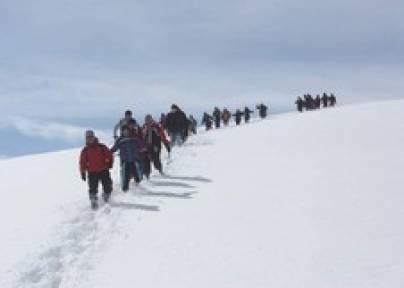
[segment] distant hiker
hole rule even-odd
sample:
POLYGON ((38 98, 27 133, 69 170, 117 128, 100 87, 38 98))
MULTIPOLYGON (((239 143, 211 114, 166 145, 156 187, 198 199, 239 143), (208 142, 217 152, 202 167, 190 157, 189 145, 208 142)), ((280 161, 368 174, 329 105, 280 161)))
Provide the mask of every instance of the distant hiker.
POLYGON ((187 135, 188 125, 188 120, 185 114, 177 105, 173 104, 171 107, 171 112, 168 113, 166 119, 166 125, 167 131, 171 139, 172 146, 173 145, 181 145, 185 140, 187 135))
POLYGON ((88 182, 89 190, 89 196, 92 209, 97 209, 99 205, 98 202, 98 190, 99 182, 101 182, 103 189, 102 197, 105 202, 109 201, 112 190, 112 181, 109 170, 113 167, 113 156, 109 149, 104 144, 100 144, 93 131, 90 130, 85 132, 85 139, 86 145, 82 150, 80 156, 80 171, 82 180, 88 182))
POLYGON ((163 143, 166 148, 168 153, 171 151, 169 142, 166 136, 164 131, 159 124, 155 122, 151 115, 147 115, 145 118, 145 124, 143 129, 143 133, 146 146, 147 155, 143 162, 143 173, 149 180, 151 172, 151 161, 157 171, 158 170, 160 174, 163 174, 163 167, 161 161, 161 143, 163 143))
POLYGON ((206 132, 207 131, 212 129, 213 120, 213 117, 209 115, 209 114, 205 112, 203 115, 202 121, 202 125, 205 125, 206 132))
POLYGON ((315 109, 317 109, 321 108, 321 100, 320 95, 316 95, 316 98, 314 100, 314 105, 315 109))
POLYGON ((314 105, 315 106, 313 97, 309 94, 305 94, 307 95, 304 95, 304 106, 306 110, 310 110, 314 109, 314 105))
POLYGON ((325 93, 324 92, 321 98, 321 101, 324 108, 325 106, 325 109, 328 105, 328 95, 325 93))
POLYGON ((262 103, 258 105, 257 104, 256 108, 259 112, 259 117, 263 119, 267 117, 267 113, 268 107, 262 103))
POLYGON ((125 116, 115 125, 114 130, 114 139, 117 139, 118 137, 118 133, 117 135, 118 130, 120 131, 120 135, 122 135, 122 127, 126 126, 130 128, 128 129, 134 130, 131 132, 135 133, 135 129, 136 131, 138 129, 138 125, 137 121, 133 118, 132 113, 132 111, 128 110, 125 112, 125 116))
POLYGON ((251 110, 246 106, 244 110, 244 114, 243 112, 244 115, 245 123, 249 123, 249 122, 251 118, 251 114, 255 112, 251 110))
POLYGON ((303 100, 299 95, 295 103, 297 107, 297 111, 299 112, 303 112, 304 102, 303 100))
POLYGON ((232 115, 236 118, 235 119, 236 125, 240 125, 241 124, 242 116, 245 114, 239 109, 237 109, 235 114, 232 115))
POLYGON ((229 122, 231 118, 231 114, 228 109, 225 108, 222 113, 222 119, 225 126, 228 126, 229 122))
POLYGON ((217 107, 216 106, 212 115, 214 120, 215 126, 216 129, 220 128, 221 118, 221 112, 219 108, 217 107))
POLYGON ((197 120, 192 116, 194 115, 190 115, 188 121, 189 119, 189 130, 193 135, 197 134, 197 125, 198 127, 197 120))
POLYGON ((331 93, 329 98, 330 104, 331 107, 335 106, 337 101, 336 102, 336 98, 334 94, 332 93, 331 93))
POLYGON ((122 136, 117 139, 115 143, 111 149, 112 154, 113 153, 119 150, 120 159, 121 167, 121 185, 122 191, 127 192, 129 189, 129 183, 132 177, 134 178, 136 183, 140 183, 142 177, 141 162, 141 152, 145 149, 145 145, 144 141, 140 138, 135 138, 132 129, 128 126, 122 126, 122 136))

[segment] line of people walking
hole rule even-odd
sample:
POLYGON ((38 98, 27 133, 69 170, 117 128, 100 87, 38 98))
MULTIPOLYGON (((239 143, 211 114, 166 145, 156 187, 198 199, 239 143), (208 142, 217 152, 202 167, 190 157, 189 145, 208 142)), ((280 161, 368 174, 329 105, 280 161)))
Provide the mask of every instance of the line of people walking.
POLYGON ((295 102, 297 111, 300 112, 319 109, 323 107, 323 108, 332 107, 336 105, 337 101, 336 97, 332 92, 329 96, 327 93, 323 93, 322 97, 319 94, 314 97, 312 95, 308 94, 303 95, 303 99, 300 95, 295 102))
MULTIPOLYGON (((213 112, 211 115, 206 112, 203 115, 201 123, 204 125, 207 131, 213 129, 214 126, 217 129, 219 129, 223 123, 224 126, 228 126, 232 117, 234 117, 235 123, 237 125, 241 125, 243 117, 246 124, 250 122, 251 115, 255 112, 246 106, 243 110, 238 108, 235 113, 231 113, 226 107, 222 111, 217 107, 215 107, 213 112)), ((258 111, 259 117, 263 119, 267 117, 268 111, 268 107, 262 103, 255 106, 258 111)))
POLYGON ((161 174, 163 174, 163 166, 161 160, 161 153, 163 145, 169 154, 173 146, 180 145, 185 142, 188 136, 189 128, 189 120, 186 115, 177 105, 173 104, 169 113, 159 122, 154 120, 151 115, 146 115, 144 121, 144 125, 139 125, 133 116, 132 111, 128 110, 125 112, 124 116, 114 127, 113 135, 115 142, 110 148, 106 145, 100 142, 94 131, 90 130, 85 132, 85 146, 81 151, 79 161, 81 180, 88 182, 89 190, 89 196, 92 209, 96 210, 99 206, 98 191, 99 184, 101 183, 103 189, 102 198, 105 203, 108 203, 113 189, 113 184, 110 172, 114 164, 114 154, 119 152, 120 164, 121 188, 126 193, 129 189, 129 183, 133 179, 137 185, 145 178, 149 179, 151 174, 152 166, 161 174), (169 138, 165 135, 167 131, 169 138))
MULTIPOLYGON (((110 147, 100 142, 94 131, 90 130, 85 132, 85 147, 80 151, 79 164, 81 179, 88 183, 91 207, 95 210, 99 208, 98 189, 101 183, 103 190, 102 199, 105 203, 109 202, 113 187, 113 183, 110 171, 114 165, 114 154, 119 154, 121 188, 123 192, 128 192, 131 180, 138 184, 144 179, 149 179, 153 168, 163 175, 163 165, 161 161, 161 152, 164 147, 170 155, 173 146, 182 145, 191 134, 196 134, 198 124, 195 118, 191 115, 187 117, 184 111, 177 105, 173 104, 168 114, 162 113, 158 122, 150 115, 146 115, 142 126, 137 122, 130 110, 125 111, 124 116, 114 127, 113 132, 114 144, 110 147)), ((222 111, 216 107, 211 115, 205 112, 201 123, 209 130, 214 126, 219 129, 222 124, 227 127, 234 116, 236 125, 240 125, 244 117, 245 124, 249 122, 254 111, 246 107, 242 110, 238 109, 233 114, 226 108, 222 111)), ((267 118, 268 107, 260 103, 256 108, 261 118, 267 118)))

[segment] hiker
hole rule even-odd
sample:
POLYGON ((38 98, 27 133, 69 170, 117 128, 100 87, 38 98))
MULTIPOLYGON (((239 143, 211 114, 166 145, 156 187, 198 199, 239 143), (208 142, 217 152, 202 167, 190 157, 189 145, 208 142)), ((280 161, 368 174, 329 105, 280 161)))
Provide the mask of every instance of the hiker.
POLYGON ((315 105, 314 100, 312 96, 313 95, 307 94, 305 95, 304 96, 304 105, 306 109, 306 111, 315 109, 315 105))
POLYGON ((221 118, 221 112, 219 108, 217 107, 216 106, 212 115, 214 120, 215 126, 216 129, 220 128, 221 118))
POLYGON ((122 136, 118 138, 112 148, 111 147, 111 152, 114 153, 119 150, 121 169, 121 187, 123 192, 127 192, 129 189, 129 184, 132 176, 137 184, 139 184, 142 178, 141 158, 141 154, 145 148, 145 144, 143 140, 135 135, 134 134, 130 126, 122 126, 122 136))
POLYGON ((85 145, 80 154, 80 161, 79 159, 81 177, 83 181, 87 181, 89 188, 89 196, 91 204, 91 208, 95 210, 99 207, 98 198, 98 190, 99 182, 101 182, 103 189, 102 197, 104 202, 108 202, 110 198, 113 189, 111 176, 109 171, 113 166, 113 157, 111 152, 106 145, 100 143, 94 132, 91 129, 85 132, 85 145))
POLYGON ((224 108, 226 109, 223 109, 222 115, 222 119, 225 126, 228 126, 232 115, 231 114, 228 109, 224 108))
POLYGON ((242 116, 245 114, 239 109, 237 109, 235 114, 232 115, 236 118, 235 119, 236 125, 240 125, 241 124, 242 116))
POLYGON ((213 117, 209 115, 209 114, 205 112, 203 115, 202 122, 203 125, 205 125, 206 132, 207 131, 212 129, 213 120, 213 117))
POLYGON ((143 172, 147 179, 151 178, 150 177, 151 171, 151 161, 157 171, 158 170, 160 174, 163 174, 163 167, 161 161, 161 143, 163 143, 169 154, 171 151, 170 144, 166 136, 164 131, 160 125, 156 123, 151 115, 147 115, 145 118, 145 123, 143 129, 144 141, 145 141, 147 157, 143 158, 143 172))
POLYGON ((328 105, 328 95, 325 93, 324 92, 321 98, 322 104, 325 109, 328 105))
POLYGON ((336 98, 334 94, 332 93, 331 92, 329 99, 330 105, 331 107, 335 106, 337 101, 336 102, 336 98))
POLYGON ((249 122, 251 118, 251 114, 255 112, 251 110, 246 106, 244 110, 244 115, 245 123, 249 123, 249 122))
POLYGON ((120 131, 120 135, 122 135, 122 128, 125 126, 127 126, 132 130, 134 134, 138 128, 138 124, 136 120, 133 118, 132 111, 129 110, 125 111, 125 112, 124 118, 121 119, 115 126, 113 135, 115 140, 118 139, 118 133, 117 135, 118 130, 120 131))
POLYGON ((189 119, 189 129, 190 133, 194 134, 195 136, 197 133, 197 120, 192 116, 194 115, 190 115, 188 121, 189 119))
POLYGON ((268 107, 262 103, 258 105, 257 104, 256 108, 259 112, 259 117, 263 119, 267 117, 267 113, 268 107))
POLYGON ((314 105, 315 109, 317 109, 321 108, 321 100, 320 95, 316 95, 316 98, 314 100, 314 105))
POLYGON ((297 107, 297 111, 299 112, 303 112, 304 102, 303 100, 299 95, 295 103, 297 107))
POLYGON ((174 103, 171 107, 171 112, 168 113, 166 119, 166 125, 167 131, 171 139, 171 144, 174 145, 179 145, 183 144, 186 139, 188 127, 188 120, 184 112, 175 104, 174 103))

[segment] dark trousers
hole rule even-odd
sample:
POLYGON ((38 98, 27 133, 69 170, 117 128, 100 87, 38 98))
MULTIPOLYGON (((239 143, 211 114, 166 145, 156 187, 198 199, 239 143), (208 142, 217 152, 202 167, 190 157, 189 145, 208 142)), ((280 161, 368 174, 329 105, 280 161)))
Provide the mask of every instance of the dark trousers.
POLYGON ((121 186, 122 184, 122 190, 126 192, 129 188, 129 184, 132 177, 135 179, 136 183, 139 183, 141 180, 141 175, 139 175, 139 173, 140 167, 138 162, 122 162, 121 165, 122 181, 121 186))
POLYGON ((88 173, 88 177, 89 193, 90 199, 97 199, 98 189, 99 183, 101 182, 103 189, 104 193, 109 194, 111 194, 112 190, 112 181, 109 170, 103 170, 105 171, 97 172, 90 172, 88 173))
POLYGON ((161 155, 161 148, 157 147, 155 148, 157 149, 151 149, 144 159, 143 168, 143 172, 146 176, 148 179, 151 173, 151 164, 152 162, 156 170, 158 170, 161 174, 162 170, 162 166, 161 159, 160 153, 161 155))

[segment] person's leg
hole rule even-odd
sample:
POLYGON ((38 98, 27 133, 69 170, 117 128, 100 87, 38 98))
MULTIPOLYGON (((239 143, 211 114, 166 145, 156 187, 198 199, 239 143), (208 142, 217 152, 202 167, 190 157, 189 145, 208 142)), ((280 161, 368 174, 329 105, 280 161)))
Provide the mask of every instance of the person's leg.
POLYGON ((142 166, 140 162, 141 161, 135 161, 134 164, 135 176, 135 180, 138 185, 141 181, 143 176, 142 175, 143 171, 142 173, 142 166))
POLYGON ((98 195, 97 197, 98 192, 99 174, 99 173, 94 172, 90 172, 89 174, 88 172, 88 177, 89 193, 89 197, 91 204, 92 209, 97 209, 98 207, 98 195))
POLYGON ((159 148, 158 151, 154 152, 153 155, 153 162, 155 169, 157 169, 160 173, 161 174, 163 173, 162 169, 161 156, 161 148, 159 148))
POLYGON ((88 175, 89 194, 89 198, 92 199, 97 199, 98 189, 98 177, 97 173, 91 172, 89 172, 88 175))
POLYGON ((123 162, 122 167, 123 170, 122 189, 124 192, 128 191, 129 187, 130 175, 130 168, 128 164, 130 163, 126 162, 123 162))
POLYGON ((129 164, 128 162, 130 173, 130 179, 133 175, 133 177, 136 183, 139 183, 140 182, 140 178, 139 178, 135 162, 130 162, 129 164))
POLYGON ((151 178, 150 177, 151 171, 151 165, 149 156, 145 156, 147 157, 144 157, 143 166, 143 172, 147 179, 151 178))
POLYGON ((176 146, 177 145, 176 141, 177 141, 176 137, 177 139, 177 134, 172 132, 170 135, 171 140, 171 144, 172 146, 176 146))
POLYGON ((110 198, 113 188, 113 184, 111 176, 109 170, 106 170, 101 173, 101 181, 103 188, 103 200, 106 202, 108 202, 110 198))

